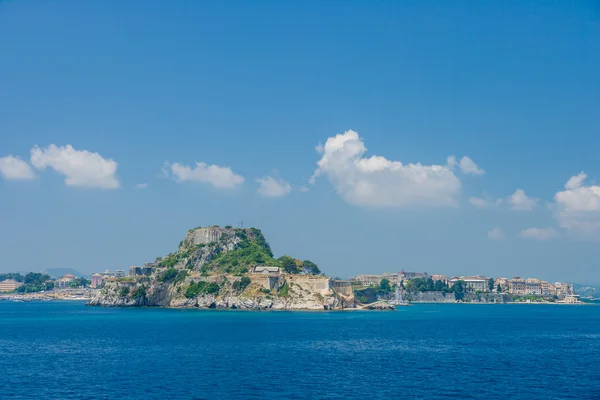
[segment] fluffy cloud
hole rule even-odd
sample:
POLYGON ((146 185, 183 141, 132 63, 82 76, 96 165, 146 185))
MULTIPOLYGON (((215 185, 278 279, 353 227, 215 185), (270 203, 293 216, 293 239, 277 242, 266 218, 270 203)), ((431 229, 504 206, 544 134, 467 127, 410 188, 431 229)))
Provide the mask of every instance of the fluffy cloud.
POLYGON ((528 197, 522 189, 517 189, 513 194, 505 199, 499 198, 494 198, 484 193, 482 197, 473 197, 469 198, 469 203, 477 208, 484 209, 496 208, 506 203, 509 205, 512 210, 519 211, 529 211, 534 209, 539 204, 539 199, 528 197))
POLYGON ((392 161, 380 156, 362 157, 367 150, 357 132, 351 130, 328 138, 324 146, 318 146, 317 150, 322 156, 310 181, 312 184, 318 176, 326 176, 341 197, 346 201, 355 205, 381 207, 399 207, 412 204, 440 206, 455 206, 457 197, 461 188, 460 182, 449 167, 440 165, 404 164, 398 161, 392 161))
POLYGON ((286 182, 280 179, 279 180, 270 176, 267 176, 262 178, 256 179, 260 186, 257 193, 265 197, 281 197, 289 194, 292 189, 292 186, 286 182))
POLYGON ((299 188, 300 192, 308 192, 309 190, 309 188, 305 186, 300 186, 299 188))
POLYGON ((108 189, 119 188, 119 182, 115 176, 117 168, 117 162, 111 159, 105 159, 97 153, 93 153, 86 150, 76 150, 70 145, 59 147, 52 144, 45 149, 35 146, 31 151, 31 162, 35 168, 43 170, 49 167, 61 174, 65 175, 65 183, 70 186, 94 187, 108 189))
POLYGON ((503 240, 504 238, 504 234, 503 230, 499 227, 496 227, 488 231, 488 238, 492 240, 503 240))
POLYGON ((148 183, 138 183, 140 184, 135 184, 134 187, 136 189, 146 189, 148 187, 148 183))
POLYGON ((172 178, 179 183, 191 181, 210 184, 215 187, 221 189, 233 189, 244 182, 244 178, 236 174, 228 167, 224 167, 216 165, 208 165, 205 163, 197 162, 194 168, 178 163, 174 163, 170 165, 167 162, 163 168, 163 172, 169 177, 169 168, 172 178))
POLYGON ((473 160, 466 156, 463 156, 458 164, 460 169, 464 174, 478 175, 482 175, 486 172, 480 168, 479 167, 473 160))
POLYGON ((28 163, 22 160, 18 157, 10 155, 0 158, 0 176, 6 179, 11 180, 28 180, 32 179, 36 176, 34 171, 28 163))
POLYGON ((527 228, 529 229, 522 230, 519 235, 523 238, 539 240, 547 240, 558 236, 558 233, 552 228, 527 228))
POLYGON ((447 164, 449 168, 454 169, 458 164, 458 166, 462 173, 466 174, 475 175, 482 175, 486 172, 478 166, 473 160, 466 156, 463 156, 457 163, 456 156, 449 156, 447 159, 447 164))
POLYGON ((583 172, 570 178, 565 185, 565 190, 556 193, 554 206, 555 214, 560 226, 575 233, 590 234, 600 232, 600 186, 592 185, 583 185, 588 176, 583 172))
POLYGON ((469 198, 469 203, 474 206, 478 208, 484 209, 498 207, 503 203, 503 199, 496 199, 484 193, 483 197, 473 197, 469 198))
POLYGON ((531 211, 538 205, 539 199, 528 197, 522 189, 518 189, 508 198, 508 202, 510 205, 511 209, 518 211, 531 211))

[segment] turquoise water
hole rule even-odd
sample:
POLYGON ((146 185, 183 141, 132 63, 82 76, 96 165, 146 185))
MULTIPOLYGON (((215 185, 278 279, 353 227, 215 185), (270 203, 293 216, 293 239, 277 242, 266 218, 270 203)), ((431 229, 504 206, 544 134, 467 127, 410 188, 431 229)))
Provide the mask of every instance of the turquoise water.
POLYGON ((14 399, 363 399, 374 398, 439 399, 459 398, 530 399, 600 399, 600 307, 539 305, 418 305, 400 308, 395 312, 266 312, 91 308, 77 302, 40 302, 22 303, 0 302, 0 397, 14 399))

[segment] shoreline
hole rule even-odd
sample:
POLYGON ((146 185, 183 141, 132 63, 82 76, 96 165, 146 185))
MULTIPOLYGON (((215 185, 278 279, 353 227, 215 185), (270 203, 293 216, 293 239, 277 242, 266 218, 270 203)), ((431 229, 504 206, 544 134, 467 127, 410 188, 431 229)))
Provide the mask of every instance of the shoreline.
MULTIPOLYGON (((402 306, 396 306, 392 309, 384 310, 380 310, 364 308, 348 308, 327 310, 313 309, 259 309, 219 308, 218 310, 225 311, 229 310, 234 311, 297 311, 303 312, 344 311, 391 311, 408 306, 417 305, 435 304, 468 305, 545 305, 568 306, 597 306, 600 304, 596 302, 562 303, 555 302, 415 302, 402 306)), ((6 294, 0 296, 0 302, 4 301, 15 302, 32 302, 55 301, 79 301, 89 303, 93 297, 74 297, 73 295, 59 294, 55 296, 32 294, 6 294)), ((146 308, 169 309, 186 309, 214 310, 210 308, 194 307, 147 306, 139 307, 100 306, 110 308, 146 308)))

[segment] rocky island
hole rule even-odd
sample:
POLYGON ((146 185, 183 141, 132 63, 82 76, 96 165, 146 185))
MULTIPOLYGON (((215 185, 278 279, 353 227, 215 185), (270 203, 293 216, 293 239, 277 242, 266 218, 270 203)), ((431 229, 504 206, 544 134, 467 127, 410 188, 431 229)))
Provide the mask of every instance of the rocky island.
POLYGON ((189 230, 175 252, 142 267, 130 267, 129 276, 108 280, 89 304, 93 306, 134 307, 146 306, 169 307, 265 310, 317 310, 368 309, 394 309, 387 303, 365 306, 357 302, 350 287, 335 284, 330 277, 322 275, 317 265, 308 260, 302 261, 286 256, 275 259, 268 243, 259 229, 211 226, 189 230))

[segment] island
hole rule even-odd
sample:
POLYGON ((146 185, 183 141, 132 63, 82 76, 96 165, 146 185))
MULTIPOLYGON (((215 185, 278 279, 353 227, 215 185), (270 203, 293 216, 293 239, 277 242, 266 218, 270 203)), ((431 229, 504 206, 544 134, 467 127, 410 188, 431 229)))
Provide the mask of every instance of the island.
POLYGON ((316 264, 308 260, 301 261, 286 255, 275 259, 270 246, 260 229, 211 226, 190 229, 180 243, 177 251, 144 266, 134 266, 129 269, 129 275, 108 280, 88 304, 92 306, 131 307, 162 307, 261 310, 329 310, 368 309, 393 310, 394 306, 384 301, 363 305, 355 297, 351 286, 346 282, 337 283, 330 277, 323 275, 316 264))

